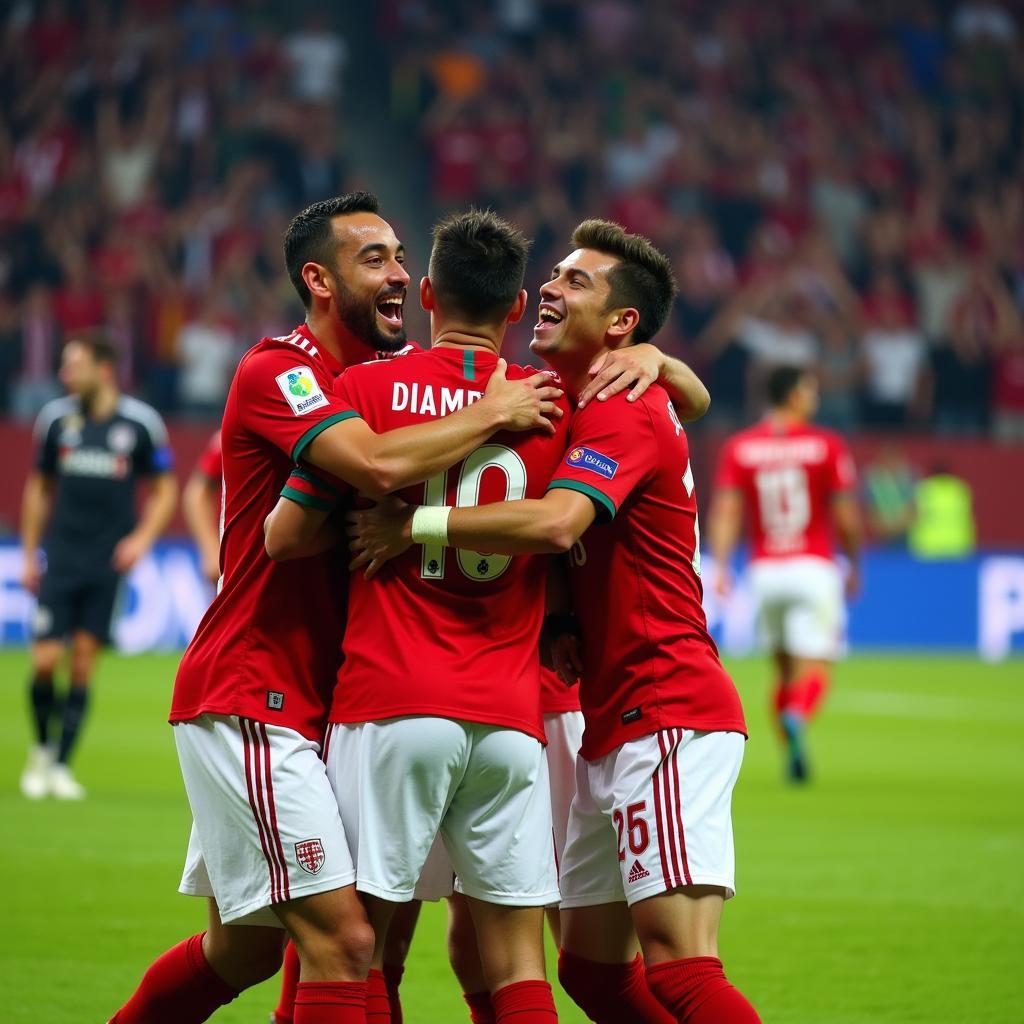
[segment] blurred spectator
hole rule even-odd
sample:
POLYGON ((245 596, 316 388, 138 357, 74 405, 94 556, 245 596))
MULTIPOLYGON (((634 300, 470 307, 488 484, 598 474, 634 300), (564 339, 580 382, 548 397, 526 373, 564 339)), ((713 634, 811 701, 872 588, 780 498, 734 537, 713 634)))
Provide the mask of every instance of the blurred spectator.
POLYGON ((291 68, 293 93, 297 98, 314 103, 328 103, 335 100, 341 90, 341 76, 348 57, 348 48, 341 36, 332 30, 326 18, 321 14, 310 14, 306 19, 302 28, 288 37, 285 42, 285 52, 291 68))
POLYGON ((876 457, 863 469, 863 481, 868 527, 875 538, 885 544, 903 544, 909 530, 916 518, 915 499, 916 481, 914 471, 898 444, 888 443, 881 447, 876 457))
POLYGON ((976 534, 971 489, 968 483, 954 475, 946 466, 934 466, 928 476, 917 483, 914 498, 916 514, 909 532, 909 547, 914 556, 923 559, 939 559, 963 557, 974 552, 976 534))
POLYGON ((179 382, 179 408, 187 415, 197 418, 219 418, 239 353, 234 336, 228 325, 222 302, 216 295, 210 294, 205 300, 196 318, 184 324, 177 341, 177 349, 181 367, 179 382))
POLYGON ((866 425, 885 428, 896 428, 923 422, 928 399, 927 345, 923 333, 916 327, 913 305, 894 275, 885 272, 878 274, 864 302, 865 328, 862 339, 865 367, 863 417, 866 425))

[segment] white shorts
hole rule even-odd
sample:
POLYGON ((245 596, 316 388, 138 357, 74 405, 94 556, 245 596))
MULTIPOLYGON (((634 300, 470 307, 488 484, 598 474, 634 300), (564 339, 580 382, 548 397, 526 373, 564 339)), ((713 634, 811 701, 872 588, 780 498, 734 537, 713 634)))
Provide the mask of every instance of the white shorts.
POLYGON ((744 737, 736 732, 698 732, 674 727, 625 743, 593 763, 577 758, 577 792, 571 808, 568 839, 561 866, 562 909, 618 902, 634 903, 681 886, 706 885, 724 888, 728 899, 735 895, 735 863, 730 801, 743 757, 744 737))
POLYGON ((443 718, 412 716, 374 722, 332 725, 329 732, 327 766, 357 870, 357 889, 396 903, 411 900, 435 837, 440 835, 458 881, 458 890, 489 903, 513 906, 539 906, 556 902, 558 891, 552 843, 550 798, 543 744, 518 730, 443 718))
POLYGON ((550 787, 554 842, 556 864, 560 866, 565 849, 570 808, 576 791, 576 760, 582 741, 584 722, 582 713, 577 710, 561 713, 544 715, 544 725, 547 742, 546 752, 550 787))
POLYGON ((215 897, 223 923, 281 926, 272 906, 288 900, 349 885, 355 881, 355 871, 335 799, 317 745, 295 731, 234 716, 203 715, 194 720, 175 724, 173 732, 193 820, 185 867, 179 891, 188 895, 215 897))
POLYGON ((761 642, 769 650, 780 650, 796 657, 819 660, 835 660, 841 655, 844 643, 845 615, 842 581, 838 565, 816 556, 785 559, 760 559, 752 562, 748 570, 750 584, 756 605, 761 642))
MULTIPOLYGON (((544 727, 548 742, 545 749, 551 798, 553 839, 556 870, 560 864, 565 844, 570 806, 576 789, 576 759, 582 740, 584 725, 582 713, 578 711, 544 714, 544 727)), ((431 847, 414 892, 414 899, 435 902, 450 896, 458 887, 452 864, 442 838, 438 833, 431 847)))

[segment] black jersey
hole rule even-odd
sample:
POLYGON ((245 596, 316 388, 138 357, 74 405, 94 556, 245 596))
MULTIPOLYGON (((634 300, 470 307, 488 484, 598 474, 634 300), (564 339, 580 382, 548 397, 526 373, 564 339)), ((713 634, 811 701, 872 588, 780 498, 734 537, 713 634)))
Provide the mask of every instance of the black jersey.
POLYGON ((48 572, 72 579, 90 578, 109 570, 115 545, 136 525, 136 481, 168 471, 173 464, 164 422, 152 407, 132 397, 120 396, 114 414, 101 422, 85 416, 79 398, 71 396, 48 402, 39 415, 34 433, 38 445, 37 470, 56 482, 52 517, 44 544, 48 560, 48 572))

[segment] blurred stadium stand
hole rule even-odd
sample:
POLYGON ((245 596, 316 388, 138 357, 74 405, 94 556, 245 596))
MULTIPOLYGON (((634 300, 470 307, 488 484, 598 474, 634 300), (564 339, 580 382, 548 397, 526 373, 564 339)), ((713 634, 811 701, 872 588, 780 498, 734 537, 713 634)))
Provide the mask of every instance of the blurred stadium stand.
MULTIPOLYGON (((436 213, 483 202, 516 219, 536 240, 532 285, 541 281, 580 217, 605 214, 648 234, 674 257, 682 292, 665 342, 706 374, 714 396, 713 420, 730 425, 757 412, 762 366, 781 357, 816 364, 824 374, 824 419, 845 430, 868 427, 1024 440, 1024 41, 1020 4, 903 0, 885 5, 613 0, 505 0, 492 4, 396 0, 316 8, 310 16, 268 1, 162 0, 21 1, 6 6, 0 70, 0 409, 27 419, 56 388, 52 373, 59 343, 71 333, 104 329, 123 350, 125 383, 168 413, 208 419, 221 401, 236 355, 263 333, 285 331, 300 314, 281 267, 280 239, 288 218, 307 201, 360 184, 376 188, 408 240, 413 270, 424 269, 428 227, 436 213)), ((512 353, 525 358, 528 330, 511 338, 512 353)))
MULTIPOLYGON (((425 269, 431 220, 449 209, 487 204, 513 219, 536 240, 528 285, 535 290, 583 216, 609 216, 649 235, 674 258, 681 294, 661 344, 693 363, 713 392, 712 414, 692 431, 704 493, 720 434, 758 415, 764 367, 777 360, 806 362, 821 371, 824 421, 850 435, 862 466, 896 439, 910 474, 925 474, 940 461, 971 485, 981 547, 1024 548, 1024 522, 1006 496, 1024 458, 1024 28, 1023 1, 899 0, 884 4, 676 0, 513 0, 314 5, 206 0, 18 0, 4 6, 0 66, 0 440, 8 465, 0 490, 0 525, 13 529, 30 446, 26 426, 41 403, 59 391, 53 372, 61 340, 83 331, 102 330, 121 348, 124 385, 168 414, 183 475, 220 408, 237 354, 263 334, 282 333, 302 316, 281 265, 280 242, 288 219, 308 201, 355 187, 374 188, 407 243, 413 278, 425 269)), ((412 338, 424 339, 427 325, 413 298, 406 312, 412 338)), ((509 356, 527 360, 528 327, 511 334, 509 356)))

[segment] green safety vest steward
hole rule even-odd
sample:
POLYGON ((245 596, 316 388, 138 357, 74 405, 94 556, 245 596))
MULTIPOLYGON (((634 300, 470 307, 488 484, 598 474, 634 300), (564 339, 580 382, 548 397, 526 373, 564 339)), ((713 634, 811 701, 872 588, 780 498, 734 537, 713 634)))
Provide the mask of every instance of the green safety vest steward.
POLYGON ((968 484, 957 477, 941 474, 924 479, 918 483, 915 496, 917 516, 909 532, 909 546, 912 553, 923 559, 955 558, 970 554, 975 550, 976 537, 971 490, 968 484))

